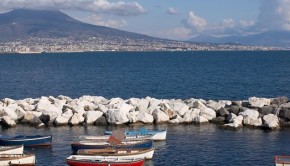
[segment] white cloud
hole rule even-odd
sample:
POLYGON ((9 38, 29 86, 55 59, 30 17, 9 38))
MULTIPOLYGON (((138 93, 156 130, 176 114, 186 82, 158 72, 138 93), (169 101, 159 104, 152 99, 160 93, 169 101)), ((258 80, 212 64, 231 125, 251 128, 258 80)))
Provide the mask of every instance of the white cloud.
POLYGON ((124 20, 114 20, 108 19, 110 20, 104 20, 101 16, 95 15, 93 15, 89 17, 86 22, 96 25, 104 26, 114 28, 121 28, 127 26, 127 22, 124 20))
POLYGON ((290 30, 290 0, 260 0, 261 3, 260 12, 257 22, 257 28, 269 30, 290 30))
POLYGON ((176 28, 175 28, 159 31, 152 33, 147 34, 149 35, 156 36, 162 38, 170 39, 175 40, 186 40, 190 39, 190 38, 192 34, 192 30, 187 28, 182 27, 178 27, 176 28))
POLYGON ((167 9, 167 13, 171 15, 179 15, 179 10, 172 7, 170 7, 167 9))
POLYGON ((251 20, 240 20, 239 23, 242 29, 243 28, 248 28, 254 25, 255 25, 255 21, 251 20))
POLYGON ((188 14, 187 19, 184 21, 183 21, 187 27, 191 28, 196 31, 199 32, 203 31, 207 25, 207 21, 201 17, 197 15, 192 11, 191 10, 188 14))
POLYGON ((119 15, 137 15, 146 13, 147 11, 144 7, 137 2, 127 2, 123 1, 111 2, 108 0, 1 0, 1 4, 0 8, 3 10, 9 10, 18 8, 39 9, 46 9, 69 10, 80 10, 93 12, 98 13, 102 12, 103 13, 109 13, 119 15))

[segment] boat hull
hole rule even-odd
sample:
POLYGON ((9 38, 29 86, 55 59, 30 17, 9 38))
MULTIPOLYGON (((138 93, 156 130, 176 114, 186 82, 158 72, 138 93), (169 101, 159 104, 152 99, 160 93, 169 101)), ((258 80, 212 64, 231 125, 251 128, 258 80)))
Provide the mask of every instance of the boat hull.
POLYGON ((79 155, 89 155, 101 157, 111 157, 109 158, 117 157, 121 159, 132 158, 143 158, 148 159, 148 160, 153 158, 154 152, 154 148, 150 148, 152 149, 142 150, 134 150, 134 149, 129 151, 127 150, 119 150, 115 152, 117 153, 108 153, 96 150, 97 151, 91 150, 92 151, 85 149, 87 150, 81 150, 76 153, 79 155))
POLYGON ((140 143, 130 144, 121 144, 117 145, 103 144, 104 145, 96 144, 91 144, 77 143, 73 143, 71 144, 71 148, 74 154, 76 154, 78 150, 85 149, 104 149, 108 148, 123 149, 149 149, 153 147, 153 141, 151 140, 145 140, 140 143))
POLYGON ((17 154, 19 155, 13 154, 11 155, 0 155, 0 165, 3 166, 34 166, 35 164, 35 155, 30 154, 28 155, 23 155, 17 154))
POLYGON ((51 146, 52 136, 19 136, 17 137, 5 137, 1 138, 0 136, 0 145, 5 146, 13 146, 17 145, 32 146, 51 146))
POLYGON ((72 157, 71 155, 66 161, 68 165, 73 166, 143 166, 144 164, 144 159, 142 159, 131 161, 126 161, 128 162, 122 161, 123 162, 117 161, 121 159, 117 159, 116 161, 104 161, 98 160, 96 159, 100 157, 91 156, 93 157, 85 156, 78 156, 79 160, 73 159, 68 159, 72 157))
POLYGON ((0 146, 0 155, 3 154, 23 154, 24 148, 22 145, 20 146, 0 146))
POLYGON ((275 156, 275 166, 290 166, 290 156, 275 156))
MULTIPOLYGON (((127 136, 140 135, 138 136, 147 135, 151 135, 151 139, 155 141, 162 141, 166 140, 167 130, 146 130, 146 132, 138 131, 125 131, 124 135, 125 134, 127 136)), ((111 135, 112 133, 112 131, 105 131, 105 135, 111 135)))

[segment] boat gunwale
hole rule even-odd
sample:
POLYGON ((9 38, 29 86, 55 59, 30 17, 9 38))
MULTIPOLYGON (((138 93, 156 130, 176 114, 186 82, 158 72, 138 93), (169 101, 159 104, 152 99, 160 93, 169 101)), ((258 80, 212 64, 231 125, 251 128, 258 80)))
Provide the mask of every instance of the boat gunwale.
MULTIPOLYGON (((93 149, 84 149, 78 150, 77 155, 85 155, 92 156, 96 155, 101 156, 124 156, 139 155, 151 152, 153 151, 154 153, 155 149, 156 148, 144 148, 144 150, 140 148, 136 149, 131 149, 134 150, 139 150, 138 152, 124 153, 110 153, 104 152, 106 153, 101 152, 95 153, 79 153, 79 151, 88 150, 95 150, 93 149)), ((118 149, 114 152, 121 151, 125 151, 129 149, 118 149)))

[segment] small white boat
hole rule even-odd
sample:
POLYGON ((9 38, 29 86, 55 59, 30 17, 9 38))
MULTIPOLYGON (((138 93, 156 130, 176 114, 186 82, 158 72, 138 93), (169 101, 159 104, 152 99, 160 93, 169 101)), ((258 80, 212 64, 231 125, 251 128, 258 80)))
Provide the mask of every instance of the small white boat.
POLYGON ((19 146, 0 146, 0 154, 23 154, 24 147, 23 146, 23 145, 19 146))
POLYGON ((274 157, 275 161, 275 166, 290 166, 290 156, 276 156, 274 157))
MULTIPOLYGON (((125 133, 126 137, 129 136, 149 136, 147 135, 151 136, 151 139, 155 141, 162 141, 166 140, 167 131, 166 129, 164 130, 148 130, 144 128, 142 128, 139 130, 133 131, 135 130, 130 130, 124 131, 124 135, 125 133)), ((111 135, 115 132, 111 131, 105 131, 105 135, 111 135)))
POLYGON ((154 148, 146 149, 115 149, 110 148, 106 149, 86 149, 78 150, 77 154, 80 155, 87 155, 105 157, 119 157, 120 159, 127 158, 139 158, 152 159, 154 154, 154 148))
POLYGON ((0 165, 3 166, 34 166, 35 164, 35 155, 31 154, 4 154, 0 155, 0 165))

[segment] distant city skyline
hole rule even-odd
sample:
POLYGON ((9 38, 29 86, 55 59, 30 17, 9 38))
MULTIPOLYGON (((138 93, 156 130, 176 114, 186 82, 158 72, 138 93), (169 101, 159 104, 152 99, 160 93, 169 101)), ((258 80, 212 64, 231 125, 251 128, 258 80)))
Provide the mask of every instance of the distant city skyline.
POLYGON ((27 0, 2 0, 0 10, 2 13, 17 8, 42 9, 53 9, 60 10, 77 19, 91 24, 107 26, 110 27, 157 37, 181 40, 187 40, 196 36, 201 35, 222 36, 255 34, 267 31, 271 31, 290 30, 290 0, 220 0, 216 1, 210 0, 185 0, 181 1, 177 0, 125 0, 121 1, 117 0, 27 0))

